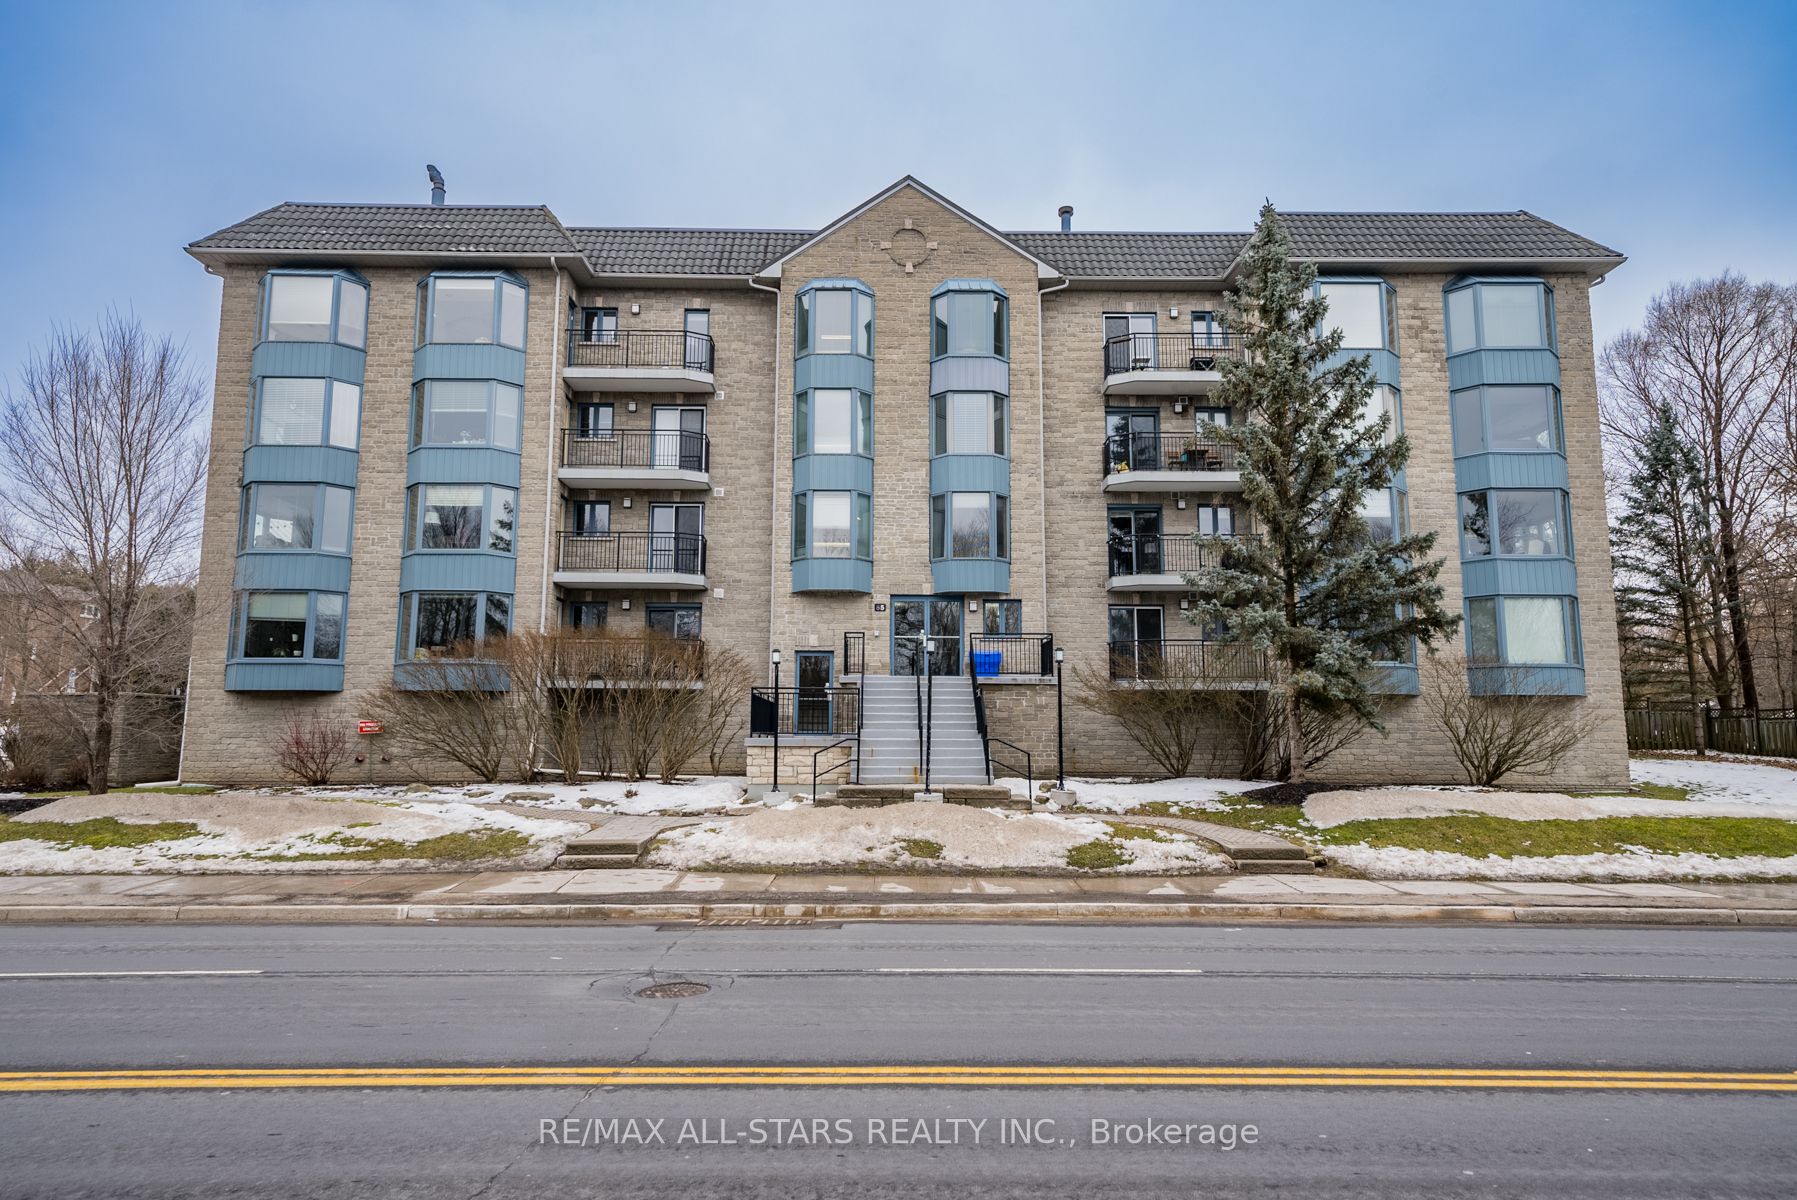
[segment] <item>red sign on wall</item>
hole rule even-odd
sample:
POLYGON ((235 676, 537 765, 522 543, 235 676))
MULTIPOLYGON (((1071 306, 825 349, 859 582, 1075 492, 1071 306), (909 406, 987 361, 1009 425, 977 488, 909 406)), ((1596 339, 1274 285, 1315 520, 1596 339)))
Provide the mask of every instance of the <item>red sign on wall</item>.
POLYGON ((382 722, 375 720, 362 719, 357 721, 357 733, 361 735, 371 735, 384 733, 384 728, 382 722))

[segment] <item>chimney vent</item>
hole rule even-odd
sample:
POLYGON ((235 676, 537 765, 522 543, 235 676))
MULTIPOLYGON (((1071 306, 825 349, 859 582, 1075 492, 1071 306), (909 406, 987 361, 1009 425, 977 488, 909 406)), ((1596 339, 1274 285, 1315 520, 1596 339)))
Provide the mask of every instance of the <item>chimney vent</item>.
POLYGON ((1059 207, 1060 228, 1061 232, 1071 232, 1072 228, 1073 206, 1069 205, 1064 205, 1059 207))
POLYGON ((431 191, 431 205, 436 206, 441 206, 445 204, 446 190, 444 179, 437 167, 431 164, 427 164, 427 173, 432 186, 431 191))

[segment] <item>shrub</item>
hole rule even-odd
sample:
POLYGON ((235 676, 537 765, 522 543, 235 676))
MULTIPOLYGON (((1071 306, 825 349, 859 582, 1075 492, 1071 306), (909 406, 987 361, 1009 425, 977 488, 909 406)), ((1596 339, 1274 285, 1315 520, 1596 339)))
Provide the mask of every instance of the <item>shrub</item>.
POLYGON ((1576 708, 1557 686, 1545 683, 1531 669, 1511 666, 1476 666, 1492 693, 1474 695, 1465 659, 1430 656, 1425 667, 1422 700, 1437 725, 1446 733, 1464 775, 1473 786, 1492 786, 1516 771, 1551 769, 1597 728, 1596 716, 1576 708))
POLYGON ((276 745, 276 761, 282 770, 311 786, 321 786, 329 783, 332 775, 348 755, 348 737, 342 721, 327 721, 315 716, 306 718, 292 716, 276 745))

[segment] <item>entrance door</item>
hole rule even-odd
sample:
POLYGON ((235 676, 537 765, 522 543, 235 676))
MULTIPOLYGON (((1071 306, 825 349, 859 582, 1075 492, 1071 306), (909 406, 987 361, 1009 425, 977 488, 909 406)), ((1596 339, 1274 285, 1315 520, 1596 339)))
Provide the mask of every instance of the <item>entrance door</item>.
POLYGON ((1109 541, 1110 575, 1118 576, 1160 574, 1163 568, 1161 529, 1161 510, 1157 507, 1135 508, 1116 507, 1109 511, 1109 541))
POLYGON ((698 504, 655 504, 650 507, 650 544, 649 567, 650 571, 667 571, 691 574, 703 573, 703 506, 698 504))
POLYGON ((1107 373, 1156 369, 1155 341, 1156 314, 1152 313, 1105 314, 1104 323, 1107 357, 1107 373), (1117 340, 1126 336, 1127 340, 1117 340))
POLYGON ((712 367, 709 334, 709 309, 686 309, 684 316, 685 339, 684 363, 686 370, 711 371, 712 367))
POLYGON ((1108 458, 1107 472, 1117 472, 1125 463, 1130 470, 1161 470, 1158 451, 1158 412, 1154 410, 1108 410, 1107 414, 1108 458))
POLYGON ((833 667, 833 651, 800 651, 797 655, 797 695, 795 733, 830 733, 832 728, 831 705, 828 689, 832 681, 833 667))
POLYGON ((962 600, 958 597, 894 597, 892 601, 892 630, 891 673, 895 675, 912 675, 920 673, 924 657, 923 646, 926 637, 933 640, 934 650, 929 663, 930 673, 937 676, 958 675, 961 669, 962 600))
POLYGON ((705 409, 701 406, 657 406, 652 412, 652 468, 705 471, 705 409))
POLYGON ((1111 606, 1109 610, 1109 636, 1112 678, 1121 679, 1156 678, 1161 674, 1165 656, 1163 613, 1161 608, 1153 606, 1111 606))

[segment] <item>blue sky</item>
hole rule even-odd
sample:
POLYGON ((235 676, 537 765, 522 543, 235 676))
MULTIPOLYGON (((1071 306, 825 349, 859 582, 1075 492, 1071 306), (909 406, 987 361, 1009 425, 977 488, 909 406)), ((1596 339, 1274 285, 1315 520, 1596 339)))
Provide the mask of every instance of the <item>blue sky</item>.
POLYGON ((1797 278, 1797 148, 1797 4, 1503 4, 1419 4, 753 3, 113 4, 0 2, 0 214, 14 286, 0 291, 0 377, 57 323, 83 325, 114 303, 183 340, 210 371, 219 285, 180 250, 185 243, 281 200, 424 201, 426 161, 444 169, 452 203, 547 203, 569 224, 818 226, 904 173, 914 174, 1001 228, 1052 228, 1059 203, 1075 204, 1080 229, 1247 229, 1263 196, 1288 209, 1528 209, 1624 251, 1632 260, 1593 295, 1600 337, 1626 329, 1667 281, 1729 269, 1784 282, 1797 278))

